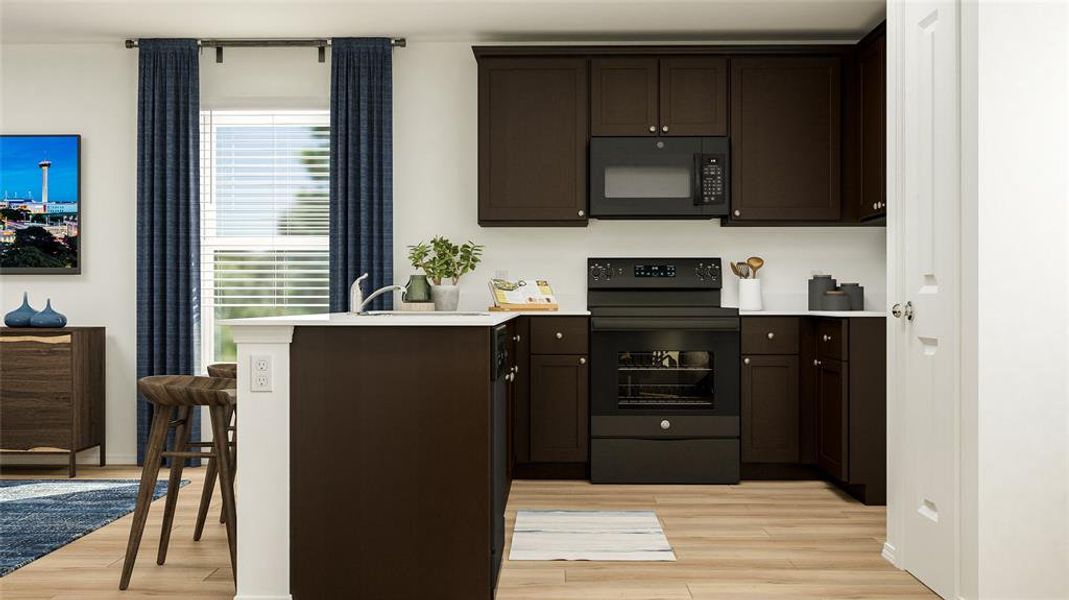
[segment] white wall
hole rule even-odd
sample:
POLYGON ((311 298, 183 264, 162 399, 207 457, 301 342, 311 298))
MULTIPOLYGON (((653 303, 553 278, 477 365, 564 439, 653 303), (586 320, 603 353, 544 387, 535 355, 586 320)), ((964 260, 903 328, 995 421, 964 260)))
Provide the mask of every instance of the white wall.
POLYGON ((978 597, 996 599, 1069 599, 1069 304, 1069 246, 1066 242, 1069 219, 1069 6, 1061 2, 981 2, 977 8, 978 124, 976 135, 979 178, 975 187, 978 223, 978 289, 965 291, 975 295, 978 317, 976 336, 978 452, 977 541, 978 597))
MULTIPOLYGON (((106 45, 4 45, 0 50, 0 131, 4 133, 78 133, 82 135, 82 273, 78 275, 0 275, 0 308, 4 313, 19 304, 23 291, 29 292, 33 306, 41 308, 47 298, 52 298, 54 308, 66 315, 73 326, 106 326, 107 453, 109 462, 134 463, 135 455, 136 418, 134 401, 136 392, 135 297, 136 275, 136 202, 135 195, 137 54, 118 43, 106 45)), ((82 454, 82 462, 95 460, 96 450, 82 454)))
MULTIPOLYGON (((426 43, 410 41, 408 47, 394 52, 395 279, 402 284, 413 271, 406 261, 406 246, 441 233, 457 241, 470 239, 487 246, 484 262, 475 273, 462 280, 461 308, 484 309, 489 301, 486 281, 498 270, 508 270, 510 277, 548 277, 565 305, 585 307, 586 263, 587 256, 716 256, 738 260, 755 254, 767 259, 762 272, 767 302, 805 302, 806 281, 814 270, 830 271, 841 281, 857 281, 866 287, 866 308, 883 309, 885 297, 885 229, 881 228, 720 228, 718 221, 591 221, 588 228, 480 228, 477 224, 477 66, 468 43, 426 43), (776 294, 796 294, 790 299, 776 294)), ((738 282, 729 274, 723 296, 724 304, 735 304, 738 282)))

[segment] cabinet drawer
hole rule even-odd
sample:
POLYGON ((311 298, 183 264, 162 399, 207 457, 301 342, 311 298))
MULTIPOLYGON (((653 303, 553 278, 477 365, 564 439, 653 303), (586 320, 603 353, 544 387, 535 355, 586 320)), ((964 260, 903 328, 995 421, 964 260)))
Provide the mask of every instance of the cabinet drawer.
POLYGON ((847 342, 848 334, 848 319, 821 319, 817 326, 817 353, 819 357, 846 361, 848 354, 847 342))
POLYGON ((535 316, 530 319, 531 354, 567 354, 580 355, 588 353, 588 319, 584 317, 551 317, 535 316))
POLYGON ((741 321, 741 351, 745 354, 773 354, 780 355, 797 354, 799 350, 799 321, 797 317, 743 317, 741 321))

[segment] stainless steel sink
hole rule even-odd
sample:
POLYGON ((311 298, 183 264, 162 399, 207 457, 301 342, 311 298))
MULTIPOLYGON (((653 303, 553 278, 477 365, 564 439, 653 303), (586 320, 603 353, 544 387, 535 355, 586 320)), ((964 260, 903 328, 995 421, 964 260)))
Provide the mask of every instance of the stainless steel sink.
POLYGON ((485 316, 490 313, 481 312, 425 311, 407 311, 385 310, 379 310, 375 311, 369 311, 358 316, 387 316, 442 317, 473 316, 485 316))

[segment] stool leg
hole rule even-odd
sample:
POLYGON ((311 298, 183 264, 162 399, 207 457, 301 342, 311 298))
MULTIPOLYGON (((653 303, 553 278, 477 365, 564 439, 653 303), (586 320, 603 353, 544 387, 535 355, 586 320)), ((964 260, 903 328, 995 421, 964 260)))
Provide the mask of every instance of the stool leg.
POLYGON ((201 540, 205 522, 214 490, 217 473, 216 462, 217 458, 209 458, 206 467, 205 476, 200 503, 198 511, 193 539, 197 542, 201 540))
MULTIPOLYGON (((181 479, 186 459, 178 457, 171 458, 170 472, 164 513, 162 523, 157 559, 157 564, 161 566, 165 563, 180 486, 181 479)), ((174 452, 183 452, 187 450, 191 429, 189 422, 191 415, 191 407, 183 406, 177 409, 178 424, 174 435, 173 448, 174 452)))
POLYGON ((225 521, 234 580, 236 585, 236 510, 234 494, 234 483, 230 460, 230 445, 227 435, 227 411, 225 406, 211 406, 211 416, 213 431, 213 443, 218 464, 219 478, 225 515, 225 521))
POLYGON ((119 589, 124 591, 128 587, 156 485, 156 479, 160 466, 160 460, 169 427, 170 409, 156 406, 154 412, 152 426, 148 440, 142 475, 122 572, 119 589))
MULTIPOLYGON (((228 407, 226 416, 228 427, 234 425, 231 441, 231 471, 232 477, 236 477, 237 432, 236 427, 236 407, 228 407)), ((220 510, 219 523, 225 523, 225 508, 220 510)))

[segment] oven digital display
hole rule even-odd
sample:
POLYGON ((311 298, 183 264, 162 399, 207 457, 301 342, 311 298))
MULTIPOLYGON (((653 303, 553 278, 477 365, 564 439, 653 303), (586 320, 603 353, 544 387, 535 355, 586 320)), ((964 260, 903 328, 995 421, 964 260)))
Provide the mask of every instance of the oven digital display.
POLYGON ((672 278, 676 276, 676 270, 675 265, 667 264, 661 264, 657 265, 634 265, 634 278, 672 278))

